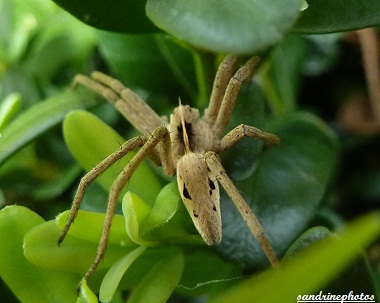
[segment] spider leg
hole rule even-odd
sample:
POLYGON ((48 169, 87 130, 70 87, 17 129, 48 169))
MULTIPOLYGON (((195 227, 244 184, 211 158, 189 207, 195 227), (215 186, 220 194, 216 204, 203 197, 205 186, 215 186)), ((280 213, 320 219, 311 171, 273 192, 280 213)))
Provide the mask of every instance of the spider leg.
POLYGON ((209 168, 215 175, 220 184, 221 184, 236 206, 246 223, 252 233, 257 239, 262 247, 268 259, 273 267, 279 267, 279 262, 271 245, 264 232, 264 230, 259 221, 252 211, 246 203, 241 195, 237 189, 227 175, 217 156, 214 152, 205 152, 205 160, 209 168))
POLYGON ((221 152, 230 148, 243 138, 248 137, 264 141, 267 145, 272 146, 276 145, 280 143, 280 138, 274 134, 268 133, 249 125, 240 124, 225 135, 220 141, 219 147, 221 152))
POLYGON ((251 78, 255 67, 258 63, 260 59, 259 57, 252 57, 240 68, 230 80, 227 87, 216 119, 212 127, 215 133, 219 135, 221 131, 225 128, 230 118, 237 99, 238 94, 242 84, 245 80, 251 78))
POLYGON ((124 156, 129 152, 135 148, 143 146, 147 140, 144 136, 137 136, 137 137, 130 139, 120 146, 120 148, 107 157, 92 169, 83 177, 80 182, 75 196, 73 202, 68 218, 67 222, 65 226, 59 236, 57 243, 60 245, 64 239, 67 233, 77 214, 87 188, 95 179, 105 171, 112 165, 124 156))
POLYGON ((139 150, 134 157, 123 170, 118 176, 111 187, 106 215, 104 223, 101 237, 96 256, 94 262, 84 276, 82 280, 88 280, 91 275, 93 274, 101 260, 103 259, 105 253, 110 231, 111 225, 115 212, 118 197, 124 186, 128 182, 132 175, 135 170, 141 162, 150 152, 162 139, 163 137, 168 136, 168 130, 164 127, 159 127, 154 130, 152 134, 145 143, 139 150))
POLYGON ((219 112, 222 101, 229 81, 233 76, 236 65, 237 59, 238 57, 235 55, 229 55, 225 57, 225 58, 219 66, 215 78, 210 98, 209 106, 206 110, 204 118, 210 125, 214 124, 219 112))
POLYGON ((74 87, 78 84, 81 84, 96 92, 101 95, 114 105, 117 110, 142 134, 146 135, 150 135, 156 128, 165 124, 163 120, 149 105, 130 89, 125 87, 120 81, 98 71, 94 71, 91 75, 91 78, 83 75, 78 75, 74 78, 72 86, 74 87))

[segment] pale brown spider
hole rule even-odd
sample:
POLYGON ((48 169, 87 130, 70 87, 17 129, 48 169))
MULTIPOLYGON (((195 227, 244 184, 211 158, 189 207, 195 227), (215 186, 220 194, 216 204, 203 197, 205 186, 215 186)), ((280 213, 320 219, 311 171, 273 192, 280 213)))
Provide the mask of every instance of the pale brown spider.
POLYGON ((169 123, 150 108, 143 100, 117 80, 99 72, 92 73, 91 78, 80 74, 74 79, 74 84, 80 83, 104 96, 142 134, 125 142, 113 153, 98 164, 81 179, 67 222, 58 239, 58 245, 63 241, 77 213, 86 189, 90 183, 117 161, 135 148, 140 148, 135 156, 118 176, 111 187, 106 215, 100 242, 95 260, 82 279, 87 280, 97 268, 105 253, 111 225, 117 203, 118 196, 141 161, 148 156, 156 164, 162 166, 165 173, 170 176, 177 174, 179 191, 185 205, 199 233, 208 245, 220 243, 222 236, 222 226, 220 208, 219 182, 233 201, 253 234, 259 241, 272 266, 277 267, 278 261, 261 225, 225 172, 217 154, 228 149, 245 137, 262 140, 271 145, 279 144, 279 138, 275 135, 264 132, 254 127, 242 124, 236 127, 221 138, 221 134, 230 119, 242 82, 252 76, 255 67, 259 61, 259 57, 252 57, 233 75, 237 62, 237 56, 229 55, 221 63, 217 72, 209 105, 201 119, 198 110, 186 105, 176 107, 170 117, 169 123))

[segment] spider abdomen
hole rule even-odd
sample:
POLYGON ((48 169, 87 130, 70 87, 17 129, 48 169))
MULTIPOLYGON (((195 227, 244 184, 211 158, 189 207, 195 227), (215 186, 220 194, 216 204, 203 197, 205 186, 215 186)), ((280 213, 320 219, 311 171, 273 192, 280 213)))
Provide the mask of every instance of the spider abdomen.
POLYGON ((196 228, 204 240, 209 245, 213 245, 219 243, 222 237, 222 227, 220 207, 220 196, 219 187, 216 179, 210 171, 202 154, 189 152, 179 159, 177 166, 177 176, 179 191, 186 208, 190 215, 196 228))

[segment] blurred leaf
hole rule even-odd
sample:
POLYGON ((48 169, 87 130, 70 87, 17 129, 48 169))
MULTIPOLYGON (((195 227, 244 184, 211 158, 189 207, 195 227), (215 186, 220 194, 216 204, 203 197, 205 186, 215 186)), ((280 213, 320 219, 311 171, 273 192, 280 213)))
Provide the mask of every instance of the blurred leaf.
POLYGON ((90 92, 79 89, 75 91, 68 91, 54 97, 50 98, 43 102, 25 111, 13 121, 3 130, 0 142, 0 165, 9 157, 47 130, 61 122, 67 113, 75 109, 91 107, 98 103, 91 92, 90 92))
POLYGON ((283 41, 272 49, 266 59, 261 66, 259 70, 260 75, 262 78, 262 86, 269 105, 274 116, 278 117, 287 113, 293 112, 296 108, 297 97, 299 92, 299 87, 302 75, 302 70, 304 66, 305 59, 308 54, 307 51, 307 45, 304 38, 294 35, 288 35, 283 41))
POLYGON ((116 77, 127 86, 133 89, 142 88, 149 93, 158 94, 167 98, 169 97, 177 99, 179 96, 183 98, 187 95, 196 98, 195 76, 193 65, 193 60, 191 54, 172 41, 172 39, 162 34, 142 34, 138 35, 126 34, 120 34, 98 31, 99 45, 102 53, 113 72, 118 76, 116 77))
MULTIPOLYGON (((39 0, 34 1, 28 5, 23 0, 15 0, 11 1, 7 0, 1 0, 0 3, 1 20, 0 27, 0 47, 7 62, 17 62, 24 55, 29 43, 33 36, 40 26, 42 21, 46 20, 47 16, 54 14, 55 6, 50 3, 49 1, 39 0)), ((0 67, 0 75, 2 74, 0 67)))
POLYGON ((291 258, 297 255, 297 253, 319 241, 327 237, 331 237, 333 234, 326 227, 322 226, 317 226, 309 229, 304 232, 289 248, 282 260, 283 263, 286 259, 286 261, 291 258))
MULTIPOLYGON (((265 103, 266 101, 262 91, 255 78, 253 81, 242 87, 235 106, 227 127, 226 132, 243 123, 249 125, 259 128, 265 127, 265 103)), ((257 164, 256 160, 263 148, 263 142, 258 140, 254 140, 246 138, 237 143, 234 147, 220 154, 225 169, 228 173, 230 178, 235 181, 244 180, 248 177, 251 176, 257 164)))
POLYGON ((181 278, 184 266, 184 257, 182 252, 178 251, 167 255, 158 262, 146 275, 143 280, 132 293, 128 301, 130 303, 141 303, 148 302, 163 303, 167 301, 174 290, 177 286, 181 278))
POLYGON ((299 295, 308 294, 312 294, 320 290, 361 253, 360 246, 364 247, 368 245, 380 235, 380 217, 378 213, 371 213, 360 218, 349 224, 342 235, 338 238, 329 238, 314 245, 311 248, 299 253, 296 257, 281 266, 281 270, 269 270, 264 272, 236 285, 212 298, 208 302, 212 303, 216 302, 220 303, 235 302, 243 303, 253 302, 268 303, 277 302, 290 303, 295 301, 299 295), (276 291, 273 291, 273 285, 276 285, 276 291))
POLYGON ((70 274, 46 269, 38 267, 28 261, 24 256, 23 249, 24 236, 34 227, 44 222, 44 220, 36 214, 25 207, 19 206, 9 206, 0 210, 0 237, 2 241, 2 248, 0 251, 0 274, 2 278, 21 302, 30 303, 38 301, 42 303, 63 302, 72 302, 76 299, 75 289, 79 277, 75 274, 70 274))
POLYGON ((250 54, 259 52, 279 41, 290 28, 298 16, 301 5, 301 0, 292 0, 284 2, 280 0, 265 2, 258 0, 241 0, 232 2, 227 0, 200 0, 186 1, 164 0, 148 0, 146 8, 148 17, 160 28, 180 40, 184 41, 197 48, 217 53, 227 53, 250 54))
POLYGON ((110 302, 114 295, 122 277, 132 263, 142 254, 143 254, 146 249, 147 248, 143 246, 139 246, 128 254, 116 262, 109 270, 105 276, 103 280, 100 288, 99 297, 101 302, 110 302))
POLYGON ((155 31, 156 29, 146 16, 145 9, 145 1, 140 0, 116 1, 109 2, 88 0, 81 1, 59 0, 54 0, 54 2, 83 22, 91 26, 101 29, 110 31, 132 33, 142 33, 155 31))
POLYGON ((58 196, 64 192, 69 188, 82 172, 82 170, 78 165, 74 164, 64 169, 60 170, 58 176, 52 180, 42 184, 41 186, 36 187, 34 192, 31 195, 34 199, 39 200, 45 200, 54 198, 58 196))
POLYGON ((3 99, 0 105, 0 131, 4 128, 12 117, 17 113, 20 108, 21 104, 21 95, 18 93, 11 93, 13 94, 9 94, 4 100, 3 99))
MULTIPOLYGON (((104 123, 97 117, 85 111, 74 111, 67 115, 64 121, 63 127, 64 137, 67 145, 76 160, 85 170, 89 171, 100 162, 108 156, 119 149, 121 144, 126 141, 110 127, 104 123)), ((139 195, 148 203, 152 205, 158 193, 161 189, 161 185, 155 174, 144 161, 138 167, 125 187, 118 197, 122 197, 127 191, 131 191, 139 195), (149 188, 146 187, 148 183, 149 188)), ((113 165, 96 179, 102 186, 108 192, 117 176, 133 157, 136 153, 132 151, 113 165)))
MULTIPOLYGON (((266 234, 276 251, 278 256, 282 255, 289 246, 304 229, 313 217, 322 199, 335 167, 337 159, 337 143, 335 137, 324 123, 312 114, 298 113, 282 117, 270 130, 281 138, 280 145, 264 152, 258 159, 257 167, 250 178, 235 183, 239 190, 243 192, 245 199, 259 219, 264 228, 266 234)), ((259 244, 250 232, 232 202, 222 196, 223 240, 218 249, 223 255, 235 261, 251 266, 267 263, 267 259, 263 253, 259 244)))
POLYGON ((355 0, 336 0, 332 1, 316 0, 308 0, 309 7, 304 11, 293 29, 293 31, 297 33, 308 34, 327 33, 343 31, 350 31, 358 29, 380 25, 380 2, 376 0, 359 1, 355 0))
POLYGON ((360 294, 362 293, 370 295, 375 295, 376 299, 378 296, 377 289, 377 285, 373 277, 370 264, 369 264, 364 252, 362 251, 353 263, 347 268, 342 271, 336 275, 328 285, 322 288, 324 293, 340 294, 349 294, 351 291, 355 294, 360 294))

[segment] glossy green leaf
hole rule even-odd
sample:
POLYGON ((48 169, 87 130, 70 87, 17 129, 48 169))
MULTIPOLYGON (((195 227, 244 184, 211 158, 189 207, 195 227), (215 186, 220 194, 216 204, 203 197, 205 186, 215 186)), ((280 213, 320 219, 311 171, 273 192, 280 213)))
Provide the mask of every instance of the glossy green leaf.
MULTIPOLYGON (((56 225, 56 221, 52 220, 36 226, 26 234, 24 244, 24 252, 27 259, 31 262, 43 268, 46 268, 69 272, 75 272, 83 275, 87 271, 94 260, 99 243, 91 242, 69 235, 68 234, 59 247, 57 244, 58 237, 61 231, 56 225)), ((105 257, 99 265, 98 269, 107 268, 133 248, 124 247, 120 244, 112 244, 108 245, 105 257)), ((78 277, 76 283, 81 279, 78 277)))
MULTIPOLYGON (((272 245, 280 257, 304 229, 313 217, 322 199, 335 167, 337 154, 337 144, 336 139, 327 126, 315 116, 304 113, 298 113, 287 116, 280 120, 276 121, 276 125, 270 130, 281 138, 280 145, 265 151, 258 159, 257 166, 253 174, 247 179, 235 183, 259 219, 272 245)), ((251 234, 242 218, 231 201, 222 195, 223 241, 217 248, 222 254, 231 259, 250 266, 266 263, 267 259, 263 253, 261 247, 251 234)))
POLYGON ((6 159, 47 130, 61 122, 67 113, 75 109, 92 107, 98 103, 94 97, 94 94, 86 90, 79 89, 74 91, 68 91, 48 99, 41 103, 32 107, 24 112, 8 125, 2 132, 2 136, 0 142, 0 164, 2 164, 6 159))
POLYGON ((208 301, 212 303, 216 302, 220 303, 235 302, 243 303, 258 302, 264 303, 281 302, 288 303, 295 302, 298 296, 316 293, 331 280, 361 253, 360 247, 367 246, 380 235, 380 217, 378 213, 371 213, 360 218, 349 224, 342 235, 338 238, 329 238, 314 245, 309 249, 300 253, 294 258, 287 263, 282 265, 281 270, 269 270, 263 273, 238 284, 208 301), (275 285, 277 291, 273 291, 275 285))
POLYGON ((124 195, 122 207, 125 220, 125 224, 127 233, 132 240, 136 243, 143 245, 149 246, 154 245, 154 242, 146 241, 140 237, 140 227, 141 223, 146 216, 151 210, 151 208, 148 204, 135 194, 131 192, 128 192, 124 195))
POLYGON ((44 220, 32 211, 22 206, 9 206, 0 210, 0 237, 2 240, 2 247, 0 251, 0 275, 5 282, 21 302, 30 303, 38 301, 42 303, 63 302, 74 302, 76 297, 75 290, 79 277, 78 275, 50 270, 36 266, 28 261, 24 255, 23 248, 24 236, 33 228, 44 222, 44 220))
POLYGON ((300 10, 301 0, 292 0, 284 2, 280 0, 265 2, 258 0, 240 0, 232 2, 227 0, 200 0, 186 1, 164 0, 148 0, 146 8, 148 17, 160 28, 178 39, 186 42, 195 47, 217 53, 228 53, 251 54, 262 50, 279 41, 295 22, 300 10))
POLYGON ((367 27, 380 25, 380 2, 376 0, 356 1, 358 0, 336 0, 332 1, 316 0, 309 0, 308 2, 309 6, 303 13, 293 29, 294 32, 305 34, 330 33, 330 32, 349 31, 367 27))
MULTIPOLYGON (((77 161, 84 169, 88 171, 109 155, 119 149, 121 144, 126 141, 111 128, 94 115, 84 111, 74 111, 67 115, 64 121, 63 128, 66 144, 77 161)), ((121 197, 129 190, 134 192, 143 198, 147 203, 152 204, 161 188, 161 185, 155 174, 144 161, 142 162, 135 171, 119 197, 121 197)), ((96 179, 108 192, 117 176, 135 154, 134 152, 130 152, 123 158, 118 161, 96 179)))
POLYGON ((104 278, 100 287, 99 297, 102 302, 110 302, 114 295, 122 277, 127 270, 134 261, 142 254, 143 254, 146 249, 147 248, 143 246, 139 246, 128 254, 116 262, 108 271, 104 278))
MULTIPOLYGON (((105 219, 105 213, 100 213, 80 210, 76 216, 74 224, 72 224, 69 230, 68 234, 73 236, 90 242, 99 243, 101 233, 105 219)), ((108 243, 113 244, 124 246, 124 247, 135 246, 135 244, 128 236, 125 230, 125 221, 123 215, 115 215, 112 222, 108 243)), ((69 210, 60 214, 56 217, 55 221, 58 227, 62 230, 66 223, 69 214, 69 210)))
POLYGON ((88 0, 82 1, 58 0, 54 0, 54 2, 69 12, 84 23, 97 28, 110 31, 122 32, 139 33, 155 31, 156 29, 146 16, 145 11, 145 1, 138 0, 118 1, 106 2, 97 0, 97 1, 88 0))
POLYGON ((149 302, 162 303, 166 302, 180 281, 184 266, 184 257, 182 252, 178 252, 167 255, 156 264, 146 275, 141 283, 133 292, 128 301, 130 303, 142 303, 149 302))
MULTIPOLYGON (((132 89, 142 88, 148 93, 176 99, 180 96, 184 101, 189 102, 185 98, 188 96, 195 98, 197 93, 196 90, 194 67, 192 55, 186 50, 182 48, 166 35, 162 34, 143 34, 139 35, 125 34, 121 34, 99 31, 97 33, 99 40, 99 48, 110 67, 112 71, 123 84, 132 89)), ((159 109, 158 106, 152 103, 152 108, 159 109)))

